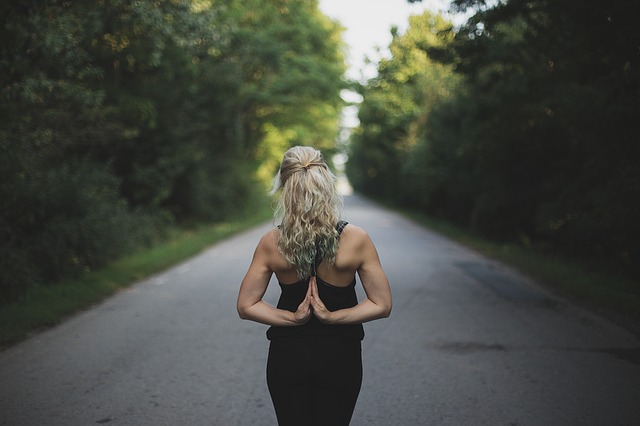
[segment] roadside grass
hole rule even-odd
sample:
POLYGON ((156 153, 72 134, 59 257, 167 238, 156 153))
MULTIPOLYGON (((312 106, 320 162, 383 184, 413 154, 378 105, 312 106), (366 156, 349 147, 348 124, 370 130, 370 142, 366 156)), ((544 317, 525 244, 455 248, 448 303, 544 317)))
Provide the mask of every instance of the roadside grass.
POLYGON ((496 243, 483 238, 443 220, 435 219, 418 212, 400 208, 384 203, 389 208, 396 210, 407 217, 488 257, 501 261, 533 279, 545 288, 563 298, 570 300, 599 313, 640 333, 640 287, 637 282, 627 277, 620 276, 593 265, 588 265, 572 260, 540 252, 533 247, 526 247, 515 244, 496 243))
POLYGON ((167 240, 153 247, 137 251, 100 269, 85 273, 80 276, 62 281, 56 284, 32 289, 21 300, 0 307, 0 350, 22 340, 31 334, 60 323, 64 318, 98 303, 106 298, 138 281, 168 268, 201 252, 209 246, 234 234, 268 220, 271 215, 267 202, 265 208, 256 210, 248 217, 231 222, 227 222, 197 227, 193 229, 172 229, 167 240))

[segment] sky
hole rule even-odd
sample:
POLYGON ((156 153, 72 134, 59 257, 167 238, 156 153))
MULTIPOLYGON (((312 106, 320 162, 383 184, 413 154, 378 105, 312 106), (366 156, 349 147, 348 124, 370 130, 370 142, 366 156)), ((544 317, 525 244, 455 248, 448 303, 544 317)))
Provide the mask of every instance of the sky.
POLYGON ((319 0, 319 8, 326 15, 339 21, 346 30, 343 35, 345 41, 349 47, 349 54, 347 61, 349 67, 346 76, 351 79, 363 81, 376 75, 375 63, 380 57, 381 52, 385 58, 388 54, 387 48, 391 40, 390 30, 393 25, 397 26, 401 33, 407 29, 409 16, 420 14, 426 10, 437 12, 445 12, 449 4, 448 0, 426 0, 411 4, 404 0, 319 0), (374 60, 374 65, 365 66, 365 56, 374 60), (379 54, 377 48, 381 49, 379 54))

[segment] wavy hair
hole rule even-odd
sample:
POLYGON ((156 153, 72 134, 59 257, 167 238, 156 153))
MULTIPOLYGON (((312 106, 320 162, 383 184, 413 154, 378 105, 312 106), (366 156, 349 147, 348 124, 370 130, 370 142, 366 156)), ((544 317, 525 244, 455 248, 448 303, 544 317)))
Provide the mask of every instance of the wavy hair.
POLYGON ((276 218, 281 218, 279 229, 278 248, 288 262, 294 266, 300 279, 308 278, 314 269, 316 257, 333 264, 335 260, 339 237, 336 227, 341 215, 342 199, 336 189, 335 178, 324 161, 321 152, 311 147, 296 146, 288 150, 284 155, 279 172, 273 180, 272 195, 282 189, 275 211, 276 218))

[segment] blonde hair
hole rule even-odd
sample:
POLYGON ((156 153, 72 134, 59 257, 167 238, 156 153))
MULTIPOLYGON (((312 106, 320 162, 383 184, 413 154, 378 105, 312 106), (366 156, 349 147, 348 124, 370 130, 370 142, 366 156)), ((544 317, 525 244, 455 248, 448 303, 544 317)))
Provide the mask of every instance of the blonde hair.
POLYGON ((275 212, 276 218, 281 218, 281 222, 277 244, 279 250, 290 264, 294 266, 300 279, 307 279, 315 268, 316 256, 332 265, 335 261, 339 237, 336 226, 340 218, 342 200, 335 187, 335 178, 324 161, 321 152, 311 147, 296 146, 288 150, 284 155, 280 169, 273 181, 272 195, 282 188, 275 212))

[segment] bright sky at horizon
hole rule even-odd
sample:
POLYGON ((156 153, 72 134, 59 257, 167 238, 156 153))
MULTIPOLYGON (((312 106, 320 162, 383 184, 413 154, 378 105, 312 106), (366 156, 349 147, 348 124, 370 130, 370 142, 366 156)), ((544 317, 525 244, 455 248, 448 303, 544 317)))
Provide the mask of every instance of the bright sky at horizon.
MULTIPOLYGON (((406 0, 319 0, 319 8, 326 15, 333 19, 338 20, 345 29, 343 37, 349 49, 347 60, 348 69, 346 74, 347 78, 363 82, 375 76, 377 72, 377 63, 381 57, 388 57, 388 46, 391 41, 391 27, 396 25, 402 34, 407 29, 409 16, 420 14, 427 10, 434 12, 446 13, 450 3, 448 0, 426 0, 411 4, 406 0), (367 57, 372 60, 372 64, 367 65, 365 61, 367 57)), ((343 109, 342 123, 345 128, 350 129, 358 126, 357 112, 359 107, 352 105, 343 109)), ((343 91, 342 96, 345 101, 359 103, 363 99, 357 94, 350 91, 343 91)), ((340 137, 347 140, 349 130, 340 137)))
POLYGON ((391 27, 396 25, 402 33, 407 29, 409 16, 420 14, 427 10, 434 12, 446 12, 450 2, 446 0, 426 0, 411 4, 406 0, 319 0, 319 8, 326 15, 339 21, 345 29, 344 39, 349 48, 347 78, 363 81, 376 75, 376 65, 365 65, 365 56, 376 62, 383 56, 387 56, 387 48, 391 40, 391 27), (380 53, 376 50, 380 47, 380 53))

